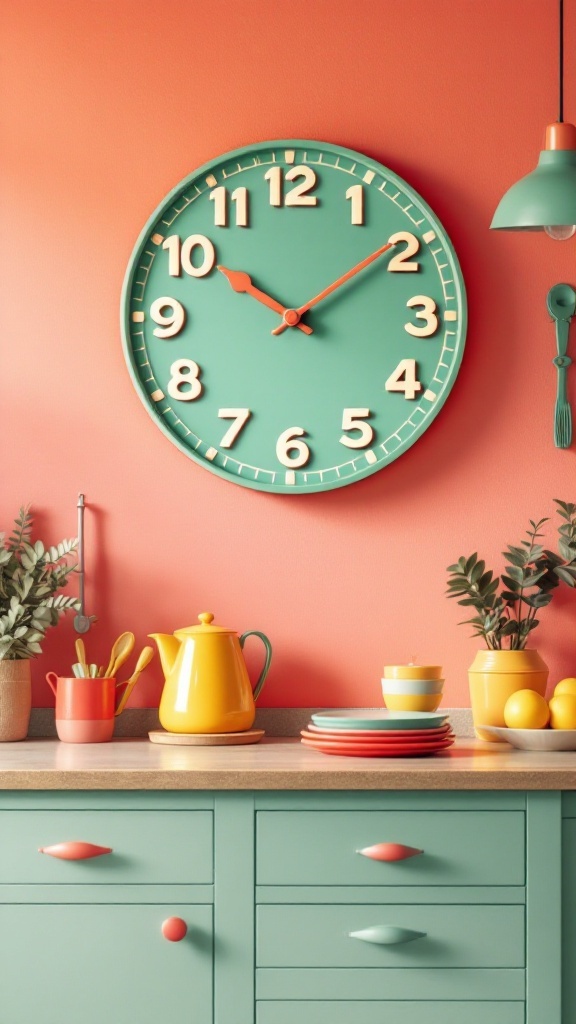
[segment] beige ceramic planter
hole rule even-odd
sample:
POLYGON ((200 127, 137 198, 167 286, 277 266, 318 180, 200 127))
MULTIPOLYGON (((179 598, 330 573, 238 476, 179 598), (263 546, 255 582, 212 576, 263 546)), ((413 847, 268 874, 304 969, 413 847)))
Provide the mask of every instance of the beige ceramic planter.
POLYGON ((22 660, 0 660, 0 742, 23 740, 27 737, 31 708, 31 684, 30 661, 22 658, 22 660))
POLYGON ((478 651, 469 671, 469 680, 473 720, 476 734, 479 739, 494 743, 494 737, 480 729, 478 725, 505 726, 503 713, 506 702, 510 695, 522 689, 532 689, 544 697, 548 678, 548 668, 536 650, 527 649, 520 651, 502 651, 482 650, 478 651))

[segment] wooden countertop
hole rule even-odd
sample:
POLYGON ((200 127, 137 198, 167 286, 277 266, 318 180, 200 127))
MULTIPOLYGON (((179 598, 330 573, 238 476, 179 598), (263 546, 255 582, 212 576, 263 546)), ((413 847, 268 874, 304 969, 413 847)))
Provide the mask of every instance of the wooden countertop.
POLYGON ((576 790, 576 752, 540 753, 514 750, 506 744, 486 744, 470 739, 459 739, 451 749, 427 758, 371 759, 324 755, 305 748, 295 739, 265 738, 259 745, 231 747, 175 747, 152 744, 146 739, 121 739, 102 744, 72 745, 49 739, 0 744, 0 790, 10 790, 442 790, 576 790))

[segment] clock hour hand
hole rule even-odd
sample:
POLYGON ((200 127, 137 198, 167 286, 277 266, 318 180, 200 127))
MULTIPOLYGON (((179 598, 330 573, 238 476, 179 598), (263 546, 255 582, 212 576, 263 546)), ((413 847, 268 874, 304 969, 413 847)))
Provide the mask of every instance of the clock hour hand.
MULTIPOLYGON (((242 271, 231 270, 219 264, 217 269, 224 275, 235 292, 248 294, 269 308, 284 316, 288 312, 287 308, 266 293, 256 287, 248 274, 242 271)), ((305 324, 298 322, 298 328, 308 335, 313 333, 311 328, 305 324)))
POLYGON ((297 309, 293 310, 285 310, 282 323, 271 332, 275 335, 281 334, 287 327, 300 326, 300 318, 303 314, 316 305, 358 273, 373 262, 395 244, 389 242, 364 259, 306 303, 297 309))

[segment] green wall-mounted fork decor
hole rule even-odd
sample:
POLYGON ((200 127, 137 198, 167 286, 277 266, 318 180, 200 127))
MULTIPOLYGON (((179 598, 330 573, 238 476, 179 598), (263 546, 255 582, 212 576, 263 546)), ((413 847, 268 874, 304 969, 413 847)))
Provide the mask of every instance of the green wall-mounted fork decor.
POLYGON ((558 371, 558 382, 554 421, 554 443, 557 448, 569 448, 572 440, 572 420, 571 409, 567 394, 567 371, 572 361, 567 354, 569 335, 570 322, 576 310, 576 292, 571 285, 561 283, 552 286, 547 296, 547 308, 555 322, 557 350, 557 356, 552 360, 558 371))

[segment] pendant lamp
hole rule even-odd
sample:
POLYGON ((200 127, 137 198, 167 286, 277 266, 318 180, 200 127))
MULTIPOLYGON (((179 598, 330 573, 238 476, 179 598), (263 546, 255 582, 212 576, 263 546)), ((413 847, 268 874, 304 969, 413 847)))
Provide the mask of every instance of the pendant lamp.
POLYGON ((559 119, 546 127, 545 149, 541 151, 537 167, 529 174, 522 178, 505 193, 496 210, 490 228, 498 230, 544 230, 552 238, 562 240, 570 238, 576 231, 576 126, 563 121, 564 35, 564 19, 563 0, 559 0, 559 119))

